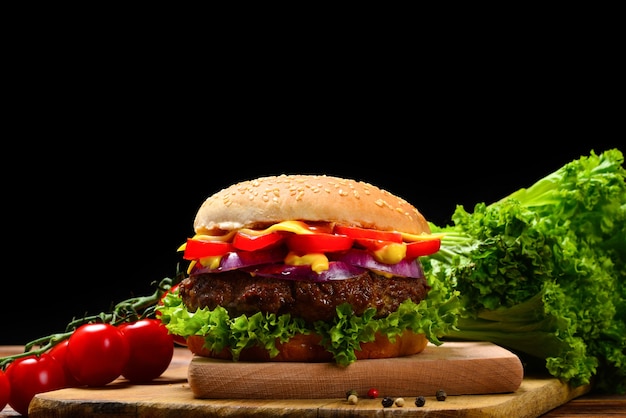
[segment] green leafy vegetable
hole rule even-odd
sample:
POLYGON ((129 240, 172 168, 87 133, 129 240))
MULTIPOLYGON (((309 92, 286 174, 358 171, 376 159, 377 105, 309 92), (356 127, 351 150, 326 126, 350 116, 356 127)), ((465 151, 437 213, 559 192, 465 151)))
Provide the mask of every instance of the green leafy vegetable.
POLYGON ((383 318, 373 318, 376 309, 368 309, 362 316, 355 315, 349 304, 342 304, 336 308, 337 315, 333 322, 320 321, 308 326, 299 318, 292 318, 289 314, 281 315, 257 313, 251 316, 242 315, 235 318, 230 318, 227 311, 220 306, 212 310, 205 308, 193 312, 188 311, 176 291, 167 294, 163 301, 163 306, 157 307, 161 320, 172 333, 186 337, 197 335, 205 337, 205 348, 218 353, 225 348, 229 349, 234 361, 238 361, 241 351, 245 348, 256 346, 264 347, 272 358, 277 355, 276 341, 285 342, 297 334, 306 334, 314 332, 322 337, 321 344, 333 357, 338 365, 346 366, 357 360, 355 350, 360 350, 360 343, 373 341, 376 332, 384 334, 392 341, 406 330, 425 334, 427 339, 437 345, 442 344, 438 337, 453 328, 458 316, 459 302, 454 291, 450 295, 433 288, 426 299, 417 304, 409 300, 404 301, 396 311, 383 318))
POLYGON ((463 309, 456 328, 445 335, 449 338, 490 341, 521 353, 543 360, 549 373, 575 386, 594 383, 596 389, 608 392, 624 393, 626 385, 626 171, 623 167, 624 157, 621 151, 612 149, 599 154, 593 152, 569 163, 525 189, 521 189, 492 204, 477 203, 472 214, 458 205, 452 217, 453 225, 442 227, 430 224, 434 232, 445 232, 439 253, 421 259, 427 276, 446 292, 459 292, 463 309))

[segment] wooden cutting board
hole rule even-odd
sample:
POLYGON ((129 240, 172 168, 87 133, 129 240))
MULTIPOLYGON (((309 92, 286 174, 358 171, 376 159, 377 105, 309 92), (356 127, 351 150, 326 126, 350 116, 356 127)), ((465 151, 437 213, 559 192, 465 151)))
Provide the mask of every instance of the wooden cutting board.
POLYGON ((496 345, 486 342, 450 342, 439 346, 429 344, 421 353, 411 356, 389 359, 361 360, 343 368, 333 363, 309 363, 237 362, 199 357, 194 357, 189 365, 188 380, 195 397, 202 399, 231 399, 236 398, 259 399, 308 399, 331 398, 340 396, 350 389, 354 389, 365 396, 369 388, 376 387, 380 394, 390 394, 410 396, 433 394, 439 389, 445 389, 446 393, 452 395, 480 394, 514 392, 520 386, 524 374, 521 362, 516 355, 496 345))
MULTIPOLYGON (((162 376, 149 384, 141 385, 131 385, 124 379, 119 379, 102 388, 74 388, 38 394, 30 404, 29 418, 60 418, 64 417, 87 418, 108 418, 131 417, 135 418, 228 417, 324 417, 348 416, 355 417, 383 416, 389 413, 395 416, 412 417, 489 417, 502 416, 514 418, 534 418, 589 391, 589 386, 573 388, 547 375, 525 376, 516 390, 508 393, 473 395, 450 395, 443 401, 436 401, 434 394, 425 394, 426 404, 419 408, 414 405, 415 398, 408 395, 408 390, 387 394, 394 397, 403 396, 406 402, 404 407, 382 408, 381 398, 371 400, 362 395, 356 405, 349 404, 345 397, 345 388, 341 387, 341 393, 322 399, 251 399, 247 397, 240 399, 200 399, 195 396, 188 379, 189 368, 195 360, 185 348, 177 348, 171 365, 162 376)), ((457 343, 448 342, 438 348, 449 347, 457 343)), ((492 375, 493 380, 501 377, 502 373, 492 375)), ((491 350, 482 343, 476 343, 485 349, 491 350)), ((455 363, 460 367, 463 363, 455 363)), ((456 374, 464 372, 456 370, 456 374)))

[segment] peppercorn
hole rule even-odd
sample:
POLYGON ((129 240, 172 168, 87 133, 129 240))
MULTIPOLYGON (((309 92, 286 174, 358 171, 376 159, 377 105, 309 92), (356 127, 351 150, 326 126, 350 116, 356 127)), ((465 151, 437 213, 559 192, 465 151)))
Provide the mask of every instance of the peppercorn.
POLYGON ((436 391, 436 399, 439 401, 445 401, 447 396, 446 392, 444 390, 440 389, 436 391))
POLYGON ((378 390, 374 388, 370 388, 367 394, 368 398, 373 399, 377 398, 379 396, 379 392, 378 390))
POLYGON ((346 399, 348 399, 350 395, 353 395, 358 396, 358 394, 356 390, 355 389, 351 389, 347 391, 346 392, 346 399))
POLYGON ((417 407, 421 407, 425 405, 426 400, 424 396, 417 396, 415 400, 415 404, 417 407))
POLYGON ((403 407, 405 403, 405 402, 404 398, 400 397, 395 400, 395 405, 399 407, 403 407))
POLYGON ((394 403, 394 399, 390 397, 384 397, 381 402, 383 407, 391 407, 394 403))
POLYGON ((351 405, 356 405, 358 402, 358 397, 354 394, 350 394, 348 398, 348 403, 351 405))

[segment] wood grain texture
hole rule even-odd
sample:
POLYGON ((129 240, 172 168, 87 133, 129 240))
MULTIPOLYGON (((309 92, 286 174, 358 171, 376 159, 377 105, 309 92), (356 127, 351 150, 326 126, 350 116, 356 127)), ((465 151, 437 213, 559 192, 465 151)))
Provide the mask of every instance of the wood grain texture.
POLYGON ((346 367, 340 367, 334 363, 240 362, 194 357, 189 366, 188 380, 195 397, 202 399, 319 399, 341 396, 349 389, 365 394, 369 388, 376 387, 381 394, 394 394, 398 396, 414 396, 434 393, 442 388, 450 395, 483 394, 514 392, 521 384, 524 372, 519 358, 511 352, 491 343, 483 342, 450 342, 439 346, 429 345, 421 353, 411 356, 387 359, 361 360, 346 367))
POLYGON ((115 382, 102 389, 67 389, 37 395, 31 404, 29 418, 116 418, 223 417, 334 417, 342 416, 355 417, 389 416, 416 417, 489 417, 534 418, 584 393, 589 388, 583 387, 573 390, 556 379, 541 377, 526 377, 517 392, 505 394, 447 396, 446 401, 437 401, 435 396, 426 396, 426 405, 417 408, 414 404, 415 398, 405 397, 405 407, 382 408, 381 399, 360 399, 356 405, 350 405, 344 397, 324 399, 276 399, 272 400, 250 399, 195 399, 188 384, 166 378, 149 385, 130 385, 122 381, 115 382))
MULTIPOLYGON (((473 395, 451 395, 443 402, 437 402, 434 396, 426 396, 426 405, 420 408, 414 406, 414 398, 405 398, 405 407, 382 408, 380 399, 360 399, 357 405, 349 405, 344 396, 328 399, 294 400, 228 399, 196 399, 187 381, 187 370, 193 355, 186 349, 177 347, 169 369, 158 379, 148 385, 131 385, 123 379, 119 379, 103 388, 73 388, 36 395, 31 405, 30 418, 42 418, 87 417, 91 418, 124 417, 140 418, 227 417, 335 417, 339 416, 358 417, 384 416, 419 417, 491 417, 532 418, 540 416, 560 416, 595 417, 619 414, 626 409, 626 400, 625 396, 593 397, 584 394, 591 389, 587 386, 573 388, 548 375, 525 376, 518 390, 512 393, 473 395), (591 407, 591 411, 585 411, 587 406, 591 407)), ((22 347, 0 347, 0 353, 4 355, 16 353, 22 347)), ((8 406, 0 413, 0 417, 20 417, 8 406)))

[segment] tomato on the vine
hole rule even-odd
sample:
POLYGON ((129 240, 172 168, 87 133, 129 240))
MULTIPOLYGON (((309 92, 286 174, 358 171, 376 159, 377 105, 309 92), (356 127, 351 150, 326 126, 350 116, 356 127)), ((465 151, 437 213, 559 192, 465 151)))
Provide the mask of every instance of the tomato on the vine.
POLYGON ((150 381, 160 376, 168 367, 173 356, 174 348, 174 339, 162 322, 157 319, 145 318, 133 322, 123 323, 118 327, 121 331, 129 343, 130 351, 130 357, 122 371, 121 375, 133 383, 142 383, 150 381))
POLYGON ((65 339, 54 346, 48 351, 49 355, 55 358, 62 366, 65 372, 66 383, 65 387, 75 387, 80 386, 80 384, 73 375, 69 369, 66 360, 67 354, 67 350, 69 339, 65 339))
POLYGON ((10 396, 10 386, 8 378, 2 369, 0 369, 0 412, 8 404, 10 396))
POLYGON ((19 358, 10 363, 6 370, 6 376, 8 380, 10 388, 10 395, 8 404, 17 412, 23 415, 27 415, 30 402, 36 394, 64 388, 66 383, 64 370, 61 364, 57 360, 46 353, 39 355, 35 355, 19 358))
POLYGON ((78 327, 69 338, 66 356, 66 363, 71 373, 81 385, 94 386, 103 386, 111 382, 120 376, 130 357, 130 344, 120 329, 112 324, 104 323, 88 323, 78 327))

